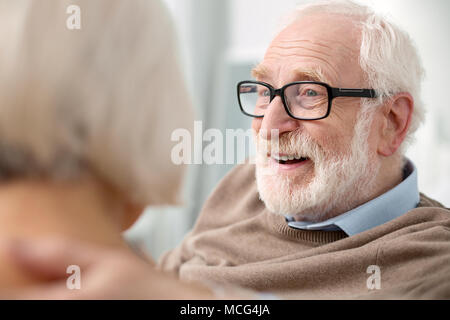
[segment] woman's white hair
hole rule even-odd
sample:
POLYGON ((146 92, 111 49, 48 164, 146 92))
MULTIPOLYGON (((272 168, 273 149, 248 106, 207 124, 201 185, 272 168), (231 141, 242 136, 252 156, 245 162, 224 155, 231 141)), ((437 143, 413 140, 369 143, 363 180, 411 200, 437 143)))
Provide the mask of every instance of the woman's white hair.
MULTIPOLYGON (((347 16, 354 19, 355 26, 361 30, 360 58, 360 66, 365 74, 367 85, 376 90, 379 96, 375 103, 368 99, 362 99, 363 110, 381 104, 388 99, 401 92, 409 92, 414 100, 414 109, 410 127, 405 141, 400 148, 400 154, 404 153, 407 145, 413 141, 413 134, 424 120, 425 110, 421 95, 421 85, 424 75, 423 67, 416 48, 410 36, 398 26, 391 22, 387 17, 375 12, 368 6, 348 0, 330 0, 313 2, 300 6, 287 20, 288 24, 304 16, 325 13, 347 16)), ((327 24, 324 20, 324 29, 327 24)))
POLYGON ((183 167, 174 165, 171 159, 171 132, 177 128, 189 128, 192 123, 190 99, 179 68, 174 32, 167 10, 157 0, 57 0, 1 0, 0 8, 0 178, 9 179, 26 177, 75 178, 86 171, 96 174, 132 200, 142 204, 164 204, 177 202, 183 167), (81 8, 81 29, 69 30, 65 24, 70 15, 65 10, 74 3, 81 8))

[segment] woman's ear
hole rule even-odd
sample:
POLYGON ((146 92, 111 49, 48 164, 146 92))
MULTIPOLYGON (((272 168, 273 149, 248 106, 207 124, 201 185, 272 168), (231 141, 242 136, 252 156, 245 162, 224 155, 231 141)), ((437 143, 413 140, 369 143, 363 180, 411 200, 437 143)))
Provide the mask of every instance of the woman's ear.
POLYGON ((414 101, 412 97, 409 93, 402 93, 397 94, 393 97, 382 107, 383 111, 383 125, 378 147, 378 154, 385 156, 391 156, 396 152, 405 138, 411 123, 412 114, 414 109, 414 101))

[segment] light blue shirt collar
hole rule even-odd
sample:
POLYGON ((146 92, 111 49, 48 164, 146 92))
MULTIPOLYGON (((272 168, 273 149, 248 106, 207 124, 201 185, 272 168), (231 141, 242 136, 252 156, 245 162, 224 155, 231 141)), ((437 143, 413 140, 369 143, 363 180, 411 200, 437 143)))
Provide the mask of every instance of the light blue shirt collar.
POLYGON ((319 223, 315 223, 296 221, 290 216, 285 216, 289 226, 293 228, 305 230, 319 230, 326 231, 343 230, 349 237, 383 224, 396 218, 411 210, 417 206, 420 200, 417 181, 417 170, 412 162, 407 158, 404 169, 404 180, 392 189, 376 198, 338 216, 319 223))

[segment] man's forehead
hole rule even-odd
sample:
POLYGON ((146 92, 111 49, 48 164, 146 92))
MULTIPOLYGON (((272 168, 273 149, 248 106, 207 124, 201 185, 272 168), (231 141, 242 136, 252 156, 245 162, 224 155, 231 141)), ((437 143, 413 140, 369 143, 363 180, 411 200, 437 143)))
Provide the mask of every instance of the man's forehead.
MULTIPOLYGON (((314 68, 302 67, 293 67, 290 71, 291 76, 299 81, 309 81, 330 82, 330 78, 325 76, 322 70, 318 67, 314 68)), ((263 61, 257 65, 253 68, 251 72, 253 77, 257 79, 271 79, 274 72, 269 64, 266 65, 263 61)))
POLYGON ((336 55, 340 55, 354 58, 359 56, 359 52, 361 40, 361 28, 356 26, 355 21, 347 17, 342 17, 334 15, 316 15, 309 17, 305 17, 292 23, 282 30, 273 40, 267 50, 280 48, 287 49, 292 49, 304 47, 309 48, 314 51, 336 55))
POLYGON ((356 73, 359 68, 359 62, 360 32, 355 26, 354 22, 346 18, 339 17, 335 19, 331 19, 330 24, 324 22, 324 16, 317 15, 312 17, 306 17, 289 25, 278 34, 267 49, 263 62, 253 69, 252 74, 255 78, 264 79, 277 76, 280 68, 289 64, 289 74, 301 80, 312 80, 326 82, 341 80, 343 73, 356 73))

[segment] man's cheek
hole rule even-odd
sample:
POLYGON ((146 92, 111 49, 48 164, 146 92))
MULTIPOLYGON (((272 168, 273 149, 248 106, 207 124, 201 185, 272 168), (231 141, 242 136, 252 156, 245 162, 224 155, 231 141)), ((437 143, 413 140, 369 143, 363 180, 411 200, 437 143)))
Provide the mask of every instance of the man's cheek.
POLYGON ((326 155, 331 156, 339 154, 343 155, 348 154, 351 149, 351 144, 352 138, 335 132, 329 131, 317 137, 315 141, 319 147, 326 155))

